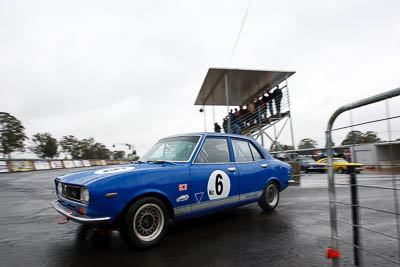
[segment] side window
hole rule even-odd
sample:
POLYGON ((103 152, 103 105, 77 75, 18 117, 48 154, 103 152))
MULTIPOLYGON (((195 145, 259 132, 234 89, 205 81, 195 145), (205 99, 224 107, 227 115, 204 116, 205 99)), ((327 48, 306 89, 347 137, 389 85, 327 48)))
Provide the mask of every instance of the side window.
POLYGON ((247 141, 237 140, 232 140, 233 148, 236 162, 249 162, 253 161, 253 159, 252 154, 250 149, 249 144, 247 141))
POLYGON ((322 163, 327 163, 327 160, 325 159, 320 162, 322 163))
POLYGON ((249 144, 250 142, 250 147, 253 157, 254 161, 258 161, 264 159, 264 157, 254 145, 250 141, 249 144))
POLYGON ((223 163, 230 162, 230 158, 227 139, 225 138, 207 138, 204 143, 198 156, 195 162, 196 163, 223 163))

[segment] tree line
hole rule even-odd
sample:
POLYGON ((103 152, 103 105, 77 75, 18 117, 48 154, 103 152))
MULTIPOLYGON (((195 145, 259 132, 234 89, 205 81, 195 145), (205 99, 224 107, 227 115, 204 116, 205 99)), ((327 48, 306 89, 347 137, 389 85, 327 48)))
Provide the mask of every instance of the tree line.
MULTIPOLYGON (((26 147, 40 158, 53 158, 59 156, 60 152, 68 153, 73 159, 120 159, 125 157, 125 152, 121 150, 111 151, 103 144, 95 141, 93 137, 83 139, 79 139, 72 135, 63 136, 59 141, 47 132, 34 134, 31 138, 31 145, 26 147)), ((25 151, 26 148, 25 141, 29 139, 25 134, 25 128, 19 120, 8 113, 0 112, 0 153, 10 158, 11 153, 17 151, 25 151)), ((342 145, 358 144, 373 143, 381 141, 376 132, 372 131, 361 132, 362 131, 350 131, 342 142, 342 145)), ((298 145, 298 149, 317 148, 318 144, 316 141, 310 138, 303 138, 298 145)), ((282 144, 275 142, 270 146, 270 151, 294 150, 292 146, 282 144)))
POLYGON ((80 139, 72 135, 63 136, 59 141, 48 132, 38 133, 34 134, 31 138, 28 138, 25 133, 25 129, 20 120, 6 112, 0 112, 0 153, 9 158, 12 152, 20 151, 24 152, 27 148, 36 155, 41 158, 53 158, 59 156, 60 152, 68 153, 73 159, 121 159, 125 157, 125 152, 121 150, 111 151, 102 143, 98 142, 92 137, 84 139, 80 139), (31 140, 31 144, 27 147, 25 143, 29 139, 31 140))
MULTIPOLYGON (((369 131, 363 132, 356 130, 348 132, 345 138, 341 143, 341 145, 361 144, 374 143, 382 141, 377 135, 377 133, 373 131, 369 131)), ((316 141, 310 138, 305 138, 299 141, 298 149, 302 149, 317 148, 318 144, 316 141)), ((277 151, 294 150, 293 146, 282 144, 278 143, 280 142, 275 142, 270 146, 270 151, 277 151)))

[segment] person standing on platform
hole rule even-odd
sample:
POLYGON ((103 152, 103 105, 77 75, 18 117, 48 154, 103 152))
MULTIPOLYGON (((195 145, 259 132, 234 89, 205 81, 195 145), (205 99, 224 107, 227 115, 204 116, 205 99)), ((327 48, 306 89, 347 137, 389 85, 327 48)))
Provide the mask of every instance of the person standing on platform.
POLYGON ((220 133, 221 131, 221 127, 217 124, 219 123, 214 123, 214 130, 216 133, 220 133))
POLYGON ((236 108, 235 107, 234 117, 235 115, 235 120, 239 120, 240 116, 240 113, 238 109, 236 108))
POLYGON ((256 116, 256 123, 260 123, 261 119, 261 115, 262 101, 260 97, 256 97, 258 98, 255 98, 255 111, 257 115, 256 116))
POLYGON ((239 105, 239 111, 240 123, 240 127, 243 128, 247 126, 247 124, 245 118, 245 117, 247 110, 243 109, 243 108, 242 104, 240 107, 239 105))
POLYGON ((223 120, 223 128, 225 133, 229 132, 228 131, 228 129, 227 120, 228 120, 226 116, 223 120))
POLYGON ((235 112, 233 114, 232 132, 232 133, 237 134, 239 134, 241 129, 240 125, 239 124, 240 114, 237 108, 235 108, 235 112))
POLYGON ((227 130, 229 131, 227 132, 236 134, 234 133, 240 132, 240 128, 237 126, 236 122, 237 116, 236 118, 235 114, 231 108, 229 115, 228 113, 228 121, 229 119, 228 125, 228 129, 230 124, 230 129, 227 130))
POLYGON ((247 122, 250 126, 253 125, 254 121, 254 116, 253 118, 255 108, 254 107, 254 103, 252 102, 250 102, 247 106, 248 113, 247 118, 247 122))
POLYGON ((232 109, 230 109, 230 111, 228 115, 228 120, 231 125, 234 119, 234 114, 232 109))
POLYGON ((270 95, 269 92, 265 92, 267 93, 263 95, 262 100, 264 104, 265 119, 266 117, 267 119, 267 111, 269 108, 270 112, 271 117, 273 114, 273 105, 272 101, 273 97, 271 93, 270 95))
POLYGON ((282 96, 282 92, 278 85, 277 88, 274 90, 273 95, 276 109, 277 113, 278 116, 280 113, 281 104, 282 96))

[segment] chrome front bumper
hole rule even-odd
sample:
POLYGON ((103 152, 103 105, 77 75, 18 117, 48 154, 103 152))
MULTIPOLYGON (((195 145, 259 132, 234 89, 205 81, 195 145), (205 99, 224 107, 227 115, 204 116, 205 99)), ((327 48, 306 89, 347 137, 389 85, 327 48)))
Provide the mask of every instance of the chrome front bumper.
POLYGON ((52 202, 52 207, 59 213, 73 221, 84 224, 98 224, 105 223, 110 221, 110 217, 97 217, 99 218, 93 217, 89 217, 85 215, 82 215, 68 208, 61 204, 59 200, 56 200, 52 202))

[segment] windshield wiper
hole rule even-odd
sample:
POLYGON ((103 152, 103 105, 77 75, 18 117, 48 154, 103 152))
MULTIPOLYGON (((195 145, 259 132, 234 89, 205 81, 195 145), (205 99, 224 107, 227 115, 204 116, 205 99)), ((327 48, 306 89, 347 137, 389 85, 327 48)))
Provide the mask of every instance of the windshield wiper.
POLYGON ((167 160, 156 160, 154 161, 146 161, 149 163, 159 164, 168 163, 174 165, 179 165, 175 163, 167 160))

